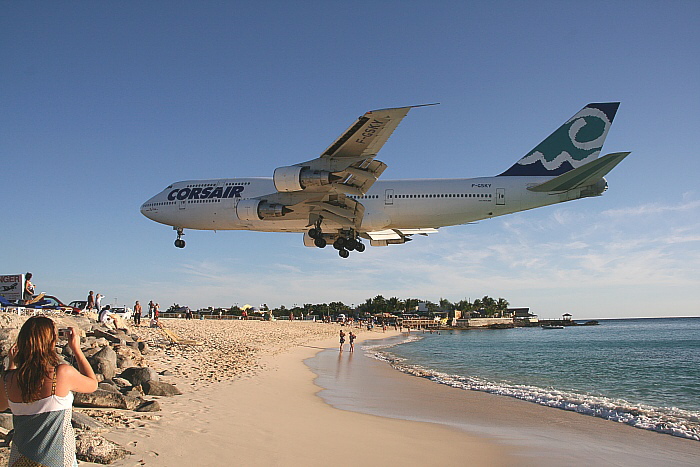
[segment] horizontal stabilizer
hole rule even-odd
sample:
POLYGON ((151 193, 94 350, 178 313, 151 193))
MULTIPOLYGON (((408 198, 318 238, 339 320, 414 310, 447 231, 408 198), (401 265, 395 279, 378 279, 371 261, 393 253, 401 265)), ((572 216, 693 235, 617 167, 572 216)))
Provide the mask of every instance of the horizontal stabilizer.
POLYGON ((539 185, 528 188, 528 190, 536 192, 562 192, 585 186, 592 185, 601 179, 629 154, 631 152, 621 152, 608 154, 585 164, 539 185))

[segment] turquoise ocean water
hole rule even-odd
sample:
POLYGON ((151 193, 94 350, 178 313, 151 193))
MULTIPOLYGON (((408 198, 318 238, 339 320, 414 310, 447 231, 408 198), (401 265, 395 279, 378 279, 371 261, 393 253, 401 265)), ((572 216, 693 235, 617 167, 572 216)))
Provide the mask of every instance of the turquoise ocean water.
POLYGON ((642 428, 700 441, 700 318, 661 318, 651 319, 602 320, 599 326, 568 327, 561 330, 544 330, 540 328, 519 328, 503 330, 442 331, 438 333, 412 333, 408 339, 368 346, 364 349, 375 357, 387 361, 401 371, 466 390, 479 390, 527 400, 540 404, 621 422, 642 428))

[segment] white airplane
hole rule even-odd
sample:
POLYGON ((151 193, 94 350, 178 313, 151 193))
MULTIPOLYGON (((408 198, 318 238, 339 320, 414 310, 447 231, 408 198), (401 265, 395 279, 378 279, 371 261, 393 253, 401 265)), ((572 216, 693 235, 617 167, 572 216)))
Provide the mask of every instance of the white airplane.
POLYGON ((501 175, 493 177, 448 179, 377 180, 388 166, 374 157, 410 109, 417 106, 384 109, 367 112, 354 123, 317 158, 291 166, 277 168, 272 178, 234 178, 184 181, 173 183, 140 206, 142 214, 154 221, 171 226, 177 231, 176 247, 184 248, 184 229, 211 230, 243 230, 304 233, 304 246, 323 248, 330 243, 345 259, 352 250, 360 252, 365 250, 364 238, 373 246, 406 243, 415 234, 427 235, 437 232, 440 227, 463 224, 581 198, 600 195, 608 188, 604 176, 630 152, 613 153, 598 157, 620 103, 590 103, 501 175))

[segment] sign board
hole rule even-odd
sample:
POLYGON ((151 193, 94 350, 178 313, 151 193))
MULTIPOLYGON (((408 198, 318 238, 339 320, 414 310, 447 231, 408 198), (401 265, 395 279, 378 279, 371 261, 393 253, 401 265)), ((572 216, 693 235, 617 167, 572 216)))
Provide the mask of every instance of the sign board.
POLYGON ((0 275, 0 294, 8 300, 18 302, 23 299, 23 292, 25 285, 25 274, 16 274, 14 275, 0 275))

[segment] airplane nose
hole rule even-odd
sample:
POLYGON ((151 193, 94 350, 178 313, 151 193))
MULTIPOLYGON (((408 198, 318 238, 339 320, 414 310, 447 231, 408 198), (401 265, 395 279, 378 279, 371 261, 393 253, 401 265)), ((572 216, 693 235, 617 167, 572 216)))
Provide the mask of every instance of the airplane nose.
POLYGON ((140 212, 146 217, 152 220, 156 220, 155 218, 158 212, 157 204, 155 201, 155 196, 141 205, 140 212))

